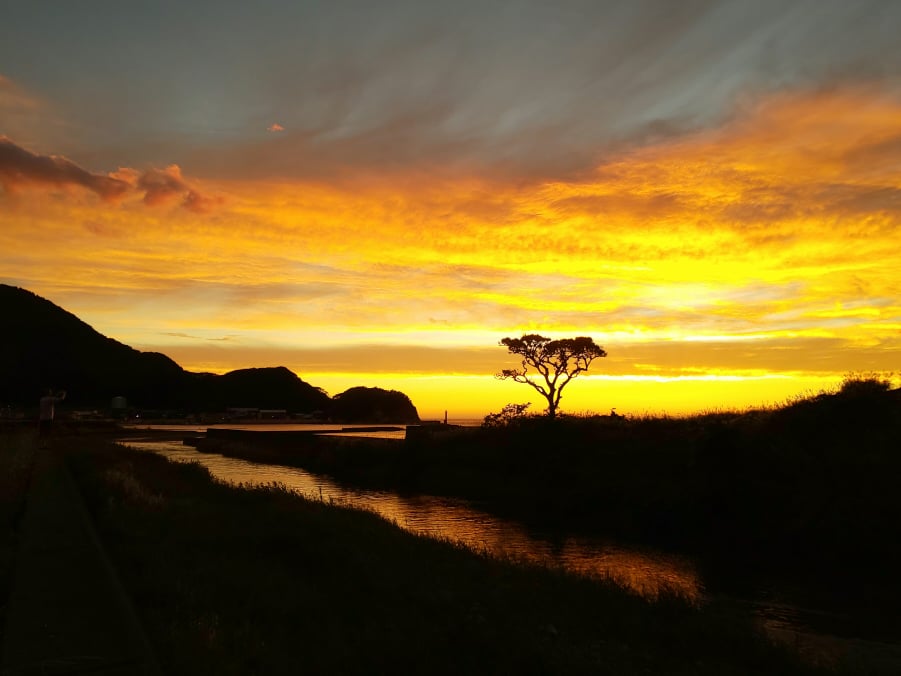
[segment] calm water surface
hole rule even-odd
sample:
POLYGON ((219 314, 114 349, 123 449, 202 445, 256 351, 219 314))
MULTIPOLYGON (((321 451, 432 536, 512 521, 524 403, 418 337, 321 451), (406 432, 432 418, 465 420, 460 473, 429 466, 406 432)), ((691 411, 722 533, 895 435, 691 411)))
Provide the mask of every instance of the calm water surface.
POLYGON ((201 453, 179 441, 125 440, 133 448, 155 452, 173 461, 198 463, 207 468, 215 478, 233 484, 281 484, 308 497, 368 509, 409 531, 458 542, 480 551, 544 564, 559 565, 577 573, 610 579, 643 596, 654 598, 662 591, 671 590, 693 601, 700 599, 702 587, 693 565, 687 559, 659 553, 647 553, 609 543, 571 537, 554 539, 530 532, 520 524, 479 511, 463 501, 450 498, 427 496, 404 497, 390 492, 362 490, 343 486, 327 478, 292 467, 256 463, 211 453, 201 453))
MULTIPOLYGON (((307 497, 367 509, 409 531, 450 540, 496 556, 558 566, 575 573, 609 580, 645 598, 653 599, 663 592, 675 593, 694 603, 703 603, 709 600, 699 573, 692 560, 663 552, 626 546, 610 541, 537 532, 526 528, 522 524, 486 513, 461 500, 431 496, 403 496, 389 492, 355 489, 298 468, 250 462, 213 453, 201 453, 179 441, 165 441, 149 439, 127 439, 122 442, 135 449, 155 452, 173 461, 199 463, 217 479, 235 485, 280 484, 307 497)), ((901 674, 901 645, 896 641, 885 643, 870 640, 853 618, 805 609, 770 598, 730 601, 748 608, 771 638, 794 646, 813 661, 829 661, 841 655, 873 652, 897 665, 901 674)))

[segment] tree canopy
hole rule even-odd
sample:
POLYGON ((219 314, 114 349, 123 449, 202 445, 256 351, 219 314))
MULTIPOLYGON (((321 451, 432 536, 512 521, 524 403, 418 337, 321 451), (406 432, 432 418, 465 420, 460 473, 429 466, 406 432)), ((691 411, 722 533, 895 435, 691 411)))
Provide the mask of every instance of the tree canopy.
POLYGON ((579 337, 555 340, 536 334, 528 334, 518 338, 504 338, 499 345, 506 347, 510 353, 518 355, 522 358, 521 367, 516 369, 505 369, 495 375, 499 379, 511 379, 517 382, 527 384, 541 394, 547 401, 547 415, 552 418, 556 416, 563 390, 570 381, 581 373, 587 371, 595 358, 606 356, 606 351, 595 343, 591 337, 579 337))

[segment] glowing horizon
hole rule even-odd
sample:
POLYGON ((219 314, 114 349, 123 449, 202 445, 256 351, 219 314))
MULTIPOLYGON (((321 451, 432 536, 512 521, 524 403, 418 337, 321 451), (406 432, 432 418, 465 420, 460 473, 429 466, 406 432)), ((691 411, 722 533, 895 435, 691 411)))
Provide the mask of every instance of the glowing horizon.
POLYGON ((23 33, 0 44, 0 58, 37 40, 63 69, 0 60, 0 281, 29 289, 68 309, 102 333, 139 349, 163 352, 187 369, 221 372, 243 367, 283 365, 332 394, 359 383, 405 390, 427 418, 455 408, 477 418, 509 402, 533 401, 527 388, 491 379, 511 359, 497 341, 531 331, 554 337, 590 335, 610 353, 563 396, 563 411, 672 412, 765 405, 836 384, 847 372, 895 372, 901 356, 901 50, 882 31, 892 7, 840 5, 811 32, 804 14, 771 7, 749 15, 743 2, 725 2, 715 10, 677 11, 681 24, 624 4, 616 9, 622 36, 608 28, 610 7, 551 14, 563 32, 523 53, 522 36, 547 24, 547 7, 527 1, 517 31, 498 7, 466 4, 450 14, 433 2, 412 8, 389 2, 380 11, 352 1, 372 25, 363 33, 344 14, 271 1, 282 21, 252 15, 233 25, 225 15, 197 28, 198 39, 214 41, 255 25, 273 52, 236 42, 222 64, 204 61, 192 45, 174 41, 171 54, 158 52, 161 36, 143 31, 123 8, 108 15, 122 30, 100 34, 72 8, 61 8, 52 25, 23 8, 14 19, 23 33), (70 25, 148 57, 133 64, 153 87, 68 39, 70 25), (103 87, 68 67, 67 48, 82 55, 103 87), (823 35, 845 35, 852 24, 859 38, 823 51, 823 35), (304 32, 317 25, 333 41, 299 40, 288 26, 304 32), (598 48, 613 67, 590 65, 598 48), (196 62, 204 73, 173 66, 196 62))

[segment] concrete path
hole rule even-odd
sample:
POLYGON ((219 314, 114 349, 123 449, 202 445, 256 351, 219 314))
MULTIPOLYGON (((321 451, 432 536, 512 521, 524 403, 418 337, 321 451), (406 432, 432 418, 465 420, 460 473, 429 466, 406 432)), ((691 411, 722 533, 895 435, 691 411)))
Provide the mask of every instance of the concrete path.
POLYGON ((158 675, 160 671, 131 603, 99 541, 81 497, 62 461, 52 449, 39 449, 37 453, 26 506, 20 529, 20 537, 0 661, 1 676, 76 674, 121 675, 158 675))

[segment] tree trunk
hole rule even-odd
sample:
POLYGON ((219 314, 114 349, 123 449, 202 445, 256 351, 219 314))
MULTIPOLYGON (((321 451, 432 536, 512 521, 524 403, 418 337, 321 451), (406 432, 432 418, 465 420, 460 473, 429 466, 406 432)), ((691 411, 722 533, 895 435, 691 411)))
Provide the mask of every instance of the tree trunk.
POLYGON ((549 418, 554 419, 556 415, 556 409, 557 407, 549 397, 548 404, 547 414, 549 418))

